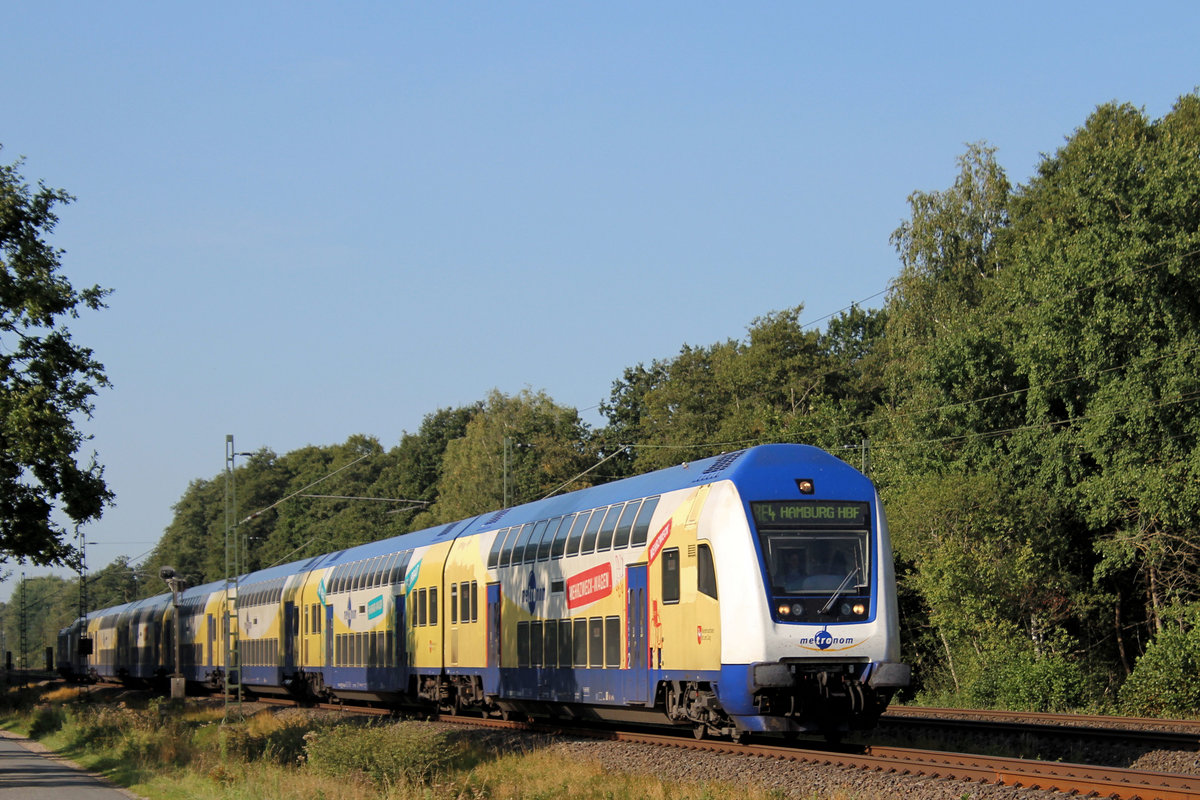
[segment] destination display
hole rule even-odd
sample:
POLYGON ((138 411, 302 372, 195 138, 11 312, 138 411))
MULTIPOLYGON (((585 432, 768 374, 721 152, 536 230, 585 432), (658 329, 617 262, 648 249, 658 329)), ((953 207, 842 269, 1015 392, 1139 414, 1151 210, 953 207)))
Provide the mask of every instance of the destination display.
POLYGON ((805 500, 762 502, 750 503, 755 522, 758 527, 789 527, 797 525, 825 528, 866 528, 869 522, 869 502, 805 500))

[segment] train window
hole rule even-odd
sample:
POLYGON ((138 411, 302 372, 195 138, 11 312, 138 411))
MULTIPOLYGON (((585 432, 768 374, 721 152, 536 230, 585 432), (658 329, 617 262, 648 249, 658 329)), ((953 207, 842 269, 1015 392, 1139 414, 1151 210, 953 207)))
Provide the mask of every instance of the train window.
POLYGON ((417 607, 418 623, 419 626, 426 626, 428 622, 427 590, 423 588, 418 591, 417 607))
POLYGON ((543 625, 541 621, 532 621, 530 624, 530 639, 529 643, 530 655, 530 666, 535 667, 539 667, 543 666, 543 625))
POLYGON ((536 555, 536 561, 545 561, 549 559, 550 555, 552 542, 563 518, 559 517, 548 521, 540 539, 536 555))
POLYGON ((472 581, 470 585, 470 618, 471 622, 478 622, 478 582, 472 581))
POLYGON ((558 645, 558 637, 557 635, 559 628, 558 622, 553 620, 545 621, 543 634, 544 640, 544 665, 547 667, 553 667, 557 666, 559 654, 558 645))
POLYGON ((461 585, 459 600, 460 612, 460 618, 463 623, 473 622, 470 612, 470 603, 471 583, 463 582, 461 585))
POLYGON ((408 553, 401 553, 400 558, 396 559, 396 563, 391 566, 391 575, 388 576, 388 583, 395 585, 404 580, 404 567, 408 566, 408 553))
POLYGON ((451 624, 457 624, 459 619, 458 612, 459 584, 451 584, 450 595, 451 624))
POLYGON ((620 668, 621 664, 621 621, 619 617, 613 616, 605 618, 605 667, 610 668, 620 668))
POLYGON ((609 508, 605 516, 598 535, 596 547, 596 552, 604 552, 611 549, 615 530, 622 511, 624 507, 623 504, 615 504, 609 508))
POLYGON ((487 567, 492 570, 498 566, 501 549, 509 529, 502 529, 497 531, 492 543, 487 562, 487 567))
POLYGON ((551 558, 557 559, 562 557, 566 547, 567 539, 574 516, 573 514, 564 517, 553 540, 551 550, 551 558))
POLYGON ((717 584, 715 572, 715 565, 709 544, 699 544, 697 552, 697 588, 699 592, 717 600, 717 584))
POLYGON ((322 618, 321 611, 323 607, 321 604, 314 604, 312 608, 313 612, 313 634, 320 634, 322 631, 322 618))
POLYGON ((522 563, 525 549, 535 527, 533 523, 526 523, 522 528, 512 552, 511 562, 504 562, 504 566, 512 565, 517 566, 522 563))
POLYGON ((660 498, 656 496, 644 500, 634 523, 631 541, 631 546, 640 546, 646 544, 648 532, 653 514, 657 507, 660 498))
POLYGON ((625 505, 616 529, 613 542, 613 550, 622 549, 628 546, 633 525, 641 500, 629 501, 626 505, 625 505))
POLYGON ((507 567, 511 562, 513 549, 520 534, 520 526, 514 526, 508 530, 501 552, 498 567, 507 567))
POLYGON ((438 588, 435 586, 429 588, 429 624, 435 627, 438 623, 438 588))
POLYGON ((573 635, 574 643, 573 662, 575 667, 587 667, 588 636, 587 619, 578 619, 573 621, 573 635))
POLYGON ((565 553, 567 557, 577 555, 579 551, 579 545, 583 537, 584 530, 592 512, 586 511, 580 513, 574 520, 567 543, 565 553))
POLYGON ((548 523, 547 519, 536 523, 531 534, 524 551, 523 563, 529 564, 535 562, 537 558, 538 549, 548 523))
POLYGON ((602 668, 604 664, 604 618, 595 617, 588 620, 589 656, 589 666, 593 668, 602 668))
POLYGON ((594 552, 598 532, 605 515, 605 509, 601 508, 594 511, 585 530, 581 544, 579 553, 582 555, 594 552))
POLYGON ((361 561, 356 564, 351 587, 352 591, 360 590, 364 587, 367 574, 369 570, 369 562, 365 561, 361 561))
POLYGON ((680 555, 678 547, 661 552, 661 567, 662 597, 664 604, 673 603, 678 603, 680 599, 680 555))
POLYGON ((530 664, 530 635, 528 622, 518 622, 517 627, 517 667, 528 667, 530 664))

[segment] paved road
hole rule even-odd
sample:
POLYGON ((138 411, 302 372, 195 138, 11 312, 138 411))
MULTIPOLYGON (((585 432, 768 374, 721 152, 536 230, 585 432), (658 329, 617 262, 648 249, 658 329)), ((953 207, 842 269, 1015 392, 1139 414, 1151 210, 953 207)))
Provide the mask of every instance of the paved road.
POLYGON ((105 784, 83 772, 54 759, 27 750, 16 739, 0 738, 0 800, 97 800, 128 800, 132 796, 105 784))

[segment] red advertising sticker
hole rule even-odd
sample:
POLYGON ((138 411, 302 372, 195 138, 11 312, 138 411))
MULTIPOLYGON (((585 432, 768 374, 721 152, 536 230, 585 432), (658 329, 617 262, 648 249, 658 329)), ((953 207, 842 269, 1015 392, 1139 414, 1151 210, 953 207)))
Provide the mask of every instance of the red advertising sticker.
POLYGON ((578 607, 586 605, 609 596, 613 591, 612 568, 610 563, 605 563, 568 578, 566 587, 568 608, 572 609, 578 607))
POLYGON ((672 522, 670 518, 651 541, 648 552, 648 564, 652 564, 665 545, 671 533, 672 522))

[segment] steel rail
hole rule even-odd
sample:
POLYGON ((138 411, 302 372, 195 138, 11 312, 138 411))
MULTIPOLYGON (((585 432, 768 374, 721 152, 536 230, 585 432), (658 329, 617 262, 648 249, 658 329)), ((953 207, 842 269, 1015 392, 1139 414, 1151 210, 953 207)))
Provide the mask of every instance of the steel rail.
POLYGON ((1089 727, 1131 729, 1151 729, 1200 734, 1200 719, 1195 720, 1064 713, 1030 712, 999 710, 942 708, 911 706, 890 706, 881 719, 887 721, 897 718, 938 718, 957 717, 967 719, 990 719, 1008 721, 1023 721, 1034 720, 1038 724, 1065 727, 1089 727))

